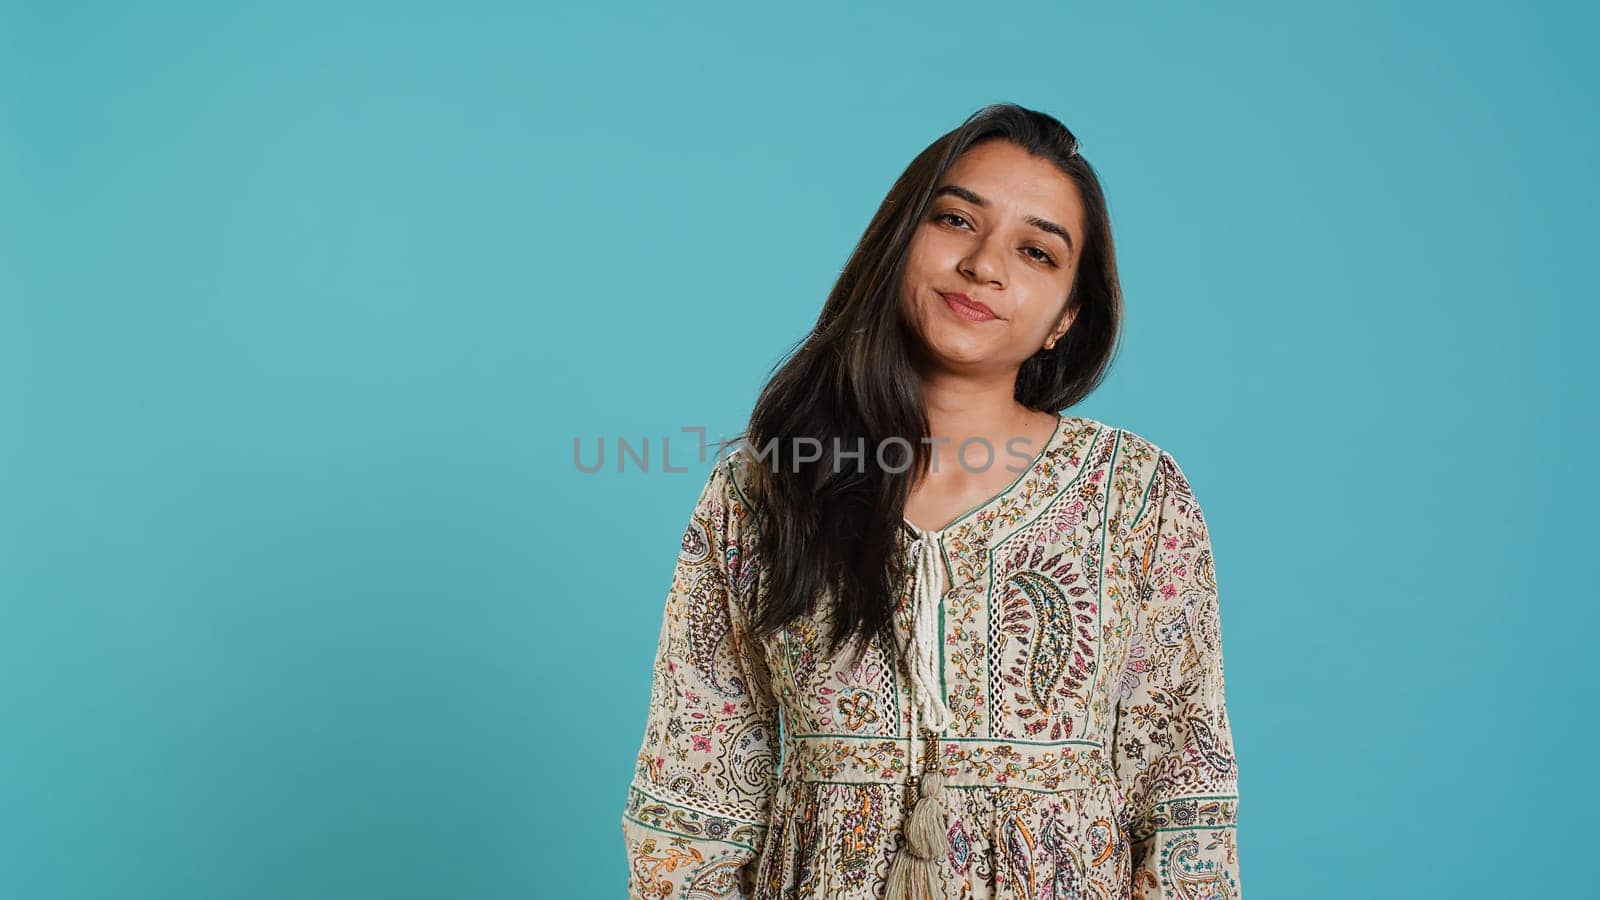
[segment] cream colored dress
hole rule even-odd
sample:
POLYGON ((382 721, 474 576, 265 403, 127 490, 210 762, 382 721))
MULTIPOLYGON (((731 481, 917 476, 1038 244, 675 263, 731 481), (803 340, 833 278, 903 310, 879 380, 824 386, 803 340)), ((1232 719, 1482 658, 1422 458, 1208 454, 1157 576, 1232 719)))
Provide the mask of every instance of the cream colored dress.
POLYGON ((1239 898, 1237 766, 1225 703, 1218 593, 1206 522, 1185 475, 1170 454, 1135 434, 1085 417, 1063 416, 1033 464, 1002 492, 936 533, 905 526, 910 559, 897 605, 897 648, 874 643, 855 667, 825 655, 826 609, 763 641, 748 636, 745 624, 762 581, 755 537, 758 511, 747 502, 749 466, 767 464, 740 448, 717 460, 688 523, 665 606, 647 720, 622 822, 631 898, 881 898, 923 772, 938 770, 945 785, 937 800, 948 847, 933 862, 945 898, 1239 898))

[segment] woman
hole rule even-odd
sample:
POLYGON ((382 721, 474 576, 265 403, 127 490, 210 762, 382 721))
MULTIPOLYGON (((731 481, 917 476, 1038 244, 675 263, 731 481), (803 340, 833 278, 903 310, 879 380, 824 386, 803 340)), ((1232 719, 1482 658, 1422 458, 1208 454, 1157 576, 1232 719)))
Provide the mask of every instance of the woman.
POLYGON ((837 282, 812 334, 765 386, 738 446, 713 467, 685 531, 658 644, 649 716, 623 818, 631 897, 858 898, 1239 898, 1235 830, 1238 782, 1224 692, 1217 590, 1206 522, 1173 455, 1130 431, 1057 411, 1075 405, 1103 379, 1119 333, 1121 303, 1105 198, 1073 135, 1052 117, 1006 103, 981 110, 919 155, 889 192, 837 282))

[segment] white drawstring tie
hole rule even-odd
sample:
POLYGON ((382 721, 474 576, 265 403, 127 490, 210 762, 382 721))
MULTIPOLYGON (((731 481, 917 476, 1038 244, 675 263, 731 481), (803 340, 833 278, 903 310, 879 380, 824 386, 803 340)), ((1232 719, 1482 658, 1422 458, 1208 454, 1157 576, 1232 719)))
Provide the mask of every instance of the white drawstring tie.
POLYGON ((935 736, 926 771, 910 773, 919 795, 903 825, 904 842, 891 864, 884 896, 889 900, 942 900, 944 893, 938 860, 947 858, 950 849, 945 812, 949 799, 944 797, 945 779, 940 767, 938 737, 954 717, 938 692, 940 648, 939 612, 944 589, 939 544, 940 531, 922 531, 907 521, 918 535, 910 547, 916 558, 916 576, 907 663, 913 685, 914 696, 910 711, 912 747, 918 736, 918 713, 935 736))
POLYGON ((915 699, 927 727, 937 732, 943 731, 949 724, 952 714, 936 687, 939 677, 939 611, 944 590, 942 568, 938 540, 941 532, 917 529, 918 537, 911 546, 916 556, 916 576, 913 615, 908 665, 914 689, 915 699))

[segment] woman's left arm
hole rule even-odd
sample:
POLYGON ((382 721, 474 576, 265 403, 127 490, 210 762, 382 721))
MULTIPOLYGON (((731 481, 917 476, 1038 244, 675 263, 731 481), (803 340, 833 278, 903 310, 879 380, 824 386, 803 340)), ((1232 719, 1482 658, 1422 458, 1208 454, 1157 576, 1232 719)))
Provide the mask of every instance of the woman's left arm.
POLYGON ((1144 648, 1124 674, 1126 691, 1119 702, 1113 741, 1113 758, 1125 795, 1132 854, 1134 897, 1152 900, 1197 896, 1236 900, 1241 896, 1236 835, 1238 800, 1237 771, 1230 721, 1225 701, 1219 598, 1207 523, 1190 485, 1173 457, 1162 451, 1143 511, 1134 526, 1134 539, 1147 542, 1136 578, 1138 603, 1133 641, 1144 648))

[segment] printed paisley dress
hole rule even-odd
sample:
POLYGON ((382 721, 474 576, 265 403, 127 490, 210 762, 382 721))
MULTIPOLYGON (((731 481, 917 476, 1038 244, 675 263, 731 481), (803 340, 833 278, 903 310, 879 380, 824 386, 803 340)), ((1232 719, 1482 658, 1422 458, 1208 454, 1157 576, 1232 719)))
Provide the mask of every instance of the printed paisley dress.
POLYGON ((743 447, 718 458, 686 527, 664 610, 646 725, 621 819, 632 898, 881 898, 913 804, 919 772, 941 773, 940 828, 948 827, 948 850, 932 860, 945 898, 1240 898, 1237 768, 1225 701, 1217 586, 1207 527, 1193 491, 1172 455, 1135 434, 1085 417, 1062 415, 1051 438, 1008 488, 935 533, 905 523, 909 562, 897 605, 898 648, 873 643, 855 666, 825 654, 826 608, 758 641, 744 630, 762 579, 754 534, 760 512, 747 503, 749 466, 766 464, 743 447))

